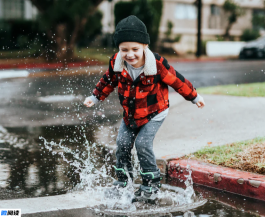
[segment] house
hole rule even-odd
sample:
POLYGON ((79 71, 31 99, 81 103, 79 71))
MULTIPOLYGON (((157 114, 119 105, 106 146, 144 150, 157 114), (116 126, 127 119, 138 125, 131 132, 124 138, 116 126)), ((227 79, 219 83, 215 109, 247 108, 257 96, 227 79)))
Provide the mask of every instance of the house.
MULTIPOLYGON (((160 31, 159 38, 161 39, 165 37, 164 33, 167 31, 167 22, 170 21, 173 23, 172 34, 173 39, 176 35, 181 35, 181 48, 183 52, 188 52, 195 53, 197 41, 197 8, 195 0, 163 0, 163 10, 160 25, 160 31)), ((227 16, 222 7, 225 1, 226 0, 202 0, 202 40, 216 40, 216 37, 224 35, 228 21, 227 16)), ((244 29, 252 28, 252 20, 253 14, 262 12, 264 9, 263 0, 235 0, 245 11, 245 15, 238 18, 237 22, 232 27, 229 34, 237 39, 241 36, 244 29)), ((103 32, 114 32, 114 17, 113 12, 114 4, 121 0, 114 0, 111 2, 107 1, 103 1, 99 7, 99 9, 103 11, 104 16, 102 21, 103 27, 103 32)))
POLYGON ((28 20, 33 19, 35 18, 37 14, 37 10, 32 4, 30 0, 0 0, 0 18, 1 20, 20 19, 24 19, 28 20))
MULTIPOLYGON (((163 39, 167 30, 167 24, 169 20, 173 23, 172 34, 172 38, 181 35, 180 44, 182 52, 189 52, 194 53, 196 50, 197 36, 197 8, 195 0, 163 0, 163 10, 160 25, 159 39, 163 39)), ((226 0, 202 0, 202 41, 211 40, 216 40, 217 36, 222 36, 224 33, 228 22, 227 17, 222 7, 225 1, 226 0)), ((21 19, 28 20, 35 19, 37 14, 37 9, 32 4, 30 0, 0 0, 0 21, 16 19, 21 19)), ((245 9, 245 15, 238 18, 237 22, 232 27, 229 34, 237 39, 239 39, 244 29, 252 28, 252 19, 253 15, 261 13, 265 15, 264 8, 264 0, 235 0, 241 7, 245 9)), ((102 33, 113 33, 115 28, 114 25, 114 5, 121 0, 103 0, 99 7, 99 8, 103 13, 102 25, 103 25, 102 33)))

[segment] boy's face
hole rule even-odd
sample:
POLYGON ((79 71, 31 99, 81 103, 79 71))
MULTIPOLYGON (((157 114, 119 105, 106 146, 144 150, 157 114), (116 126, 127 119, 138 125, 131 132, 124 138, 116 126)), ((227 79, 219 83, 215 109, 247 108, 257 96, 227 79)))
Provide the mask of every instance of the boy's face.
POLYGON ((144 57, 144 49, 147 48, 147 45, 136 42, 123 42, 119 44, 119 48, 122 59, 124 60, 135 68, 140 67, 145 64, 144 57))

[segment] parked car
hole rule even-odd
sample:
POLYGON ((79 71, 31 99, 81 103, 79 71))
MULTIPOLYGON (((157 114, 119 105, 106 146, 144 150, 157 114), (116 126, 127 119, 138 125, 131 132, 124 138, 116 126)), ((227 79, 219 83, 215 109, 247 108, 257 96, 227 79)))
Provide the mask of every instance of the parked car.
POLYGON ((240 59, 253 58, 265 58, 265 36, 264 36, 249 42, 244 45, 241 50, 239 56, 240 59))

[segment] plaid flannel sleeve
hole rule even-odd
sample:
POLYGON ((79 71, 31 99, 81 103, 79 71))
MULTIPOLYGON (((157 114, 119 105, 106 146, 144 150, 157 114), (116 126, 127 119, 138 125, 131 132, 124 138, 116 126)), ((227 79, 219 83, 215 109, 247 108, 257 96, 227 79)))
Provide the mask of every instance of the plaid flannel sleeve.
POLYGON ((113 70, 114 63, 113 59, 114 55, 110 60, 109 63, 109 67, 103 76, 99 81, 96 86, 97 87, 93 90, 93 94, 98 100, 102 101, 106 99, 108 96, 114 89, 117 85, 117 81, 116 76, 113 70))
POLYGON ((170 86, 177 92, 181 95, 187 100, 189 101, 193 101, 197 96, 197 94, 196 89, 195 89, 190 81, 184 78, 185 77, 178 72, 171 66, 170 66, 165 58, 161 57, 160 63, 161 61, 161 64, 162 62, 160 71, 161 73, 161 81, 170 86))

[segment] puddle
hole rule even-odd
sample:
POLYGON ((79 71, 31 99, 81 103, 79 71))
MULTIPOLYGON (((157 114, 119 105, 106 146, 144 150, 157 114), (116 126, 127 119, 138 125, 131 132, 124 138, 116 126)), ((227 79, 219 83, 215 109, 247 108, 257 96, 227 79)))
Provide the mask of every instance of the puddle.
MULTIPOLYGON (((195 209, 191 210, 195 216, 201 216, 205 217, 216 216, 229 217, 233 216, 238 217, 248 217, 265 216, 265 211, 264 202, 254 199, 218 190, 195 184, 194 183, 193 188, 197 195, 201 195, 203 198, 207 199, 207 203, 195 209)), ((184 186, 183 181, 175 179, 169 179, 168 184, 175 186, 182 187, 184 186)), ((173 213, 173 216, 182 216, 184 213, 173 213)))
MULTIPOLYGON (((38 137, 43 136, 48 140, 57 143, 64 139, 64 145, 74 150, 78 150, 79 153, 86 153, 83 157, 87 157, 85 141, 89 140, 91 144, 95 142, 94 134, 96 130, 96 127, 85 125, 87 126, 63 126, 28 128, 0 128, 0 171, 1 175, 0 182, 0 199, 7 199, 24 198, 62 194, 73 188, 76 184, 80 182, 80 177, 74 172, 75 168, 63 160, 59 155, 49 151, 45 148, 44 141, 38 137)), ((103 154, 107 156, 106 154, 100 145, 92 150, 95 155, 103 154)), ((67 153, 67 158, 72 159, 71 153, 67 153)), ((102 160, 98 159, 98 164, 102 163, 102 160)), ((58 149, 57 152, 64 151, 58 149)))
MULTIPOLYGON (((113 167, 114 163, 113 150, 105 147, 96 143, 95 132, 99 129, 92 126, 84 126, 45 127, 35 128, 1 128, 0 133, 0 147, 2 151, 0 158, 1 171, 0 194, 0 199, 4 200, 8 199, 25 198, 48 196, 63 194, 73 192, 85 191, 90 196, 87 202, 89 208, 93 205, 93 211, 98 214, 103 213, 106 215, 125 215, 129 213, 132 215, 142 215, 162 213, 168 213, 174 211, 181 211, 191 209, 202 205, 207 201, 195 195, 192 186, 192 182, 190 175, 185 183, 186 185, 185 189, 170 186, 165 184, 152 205, 139 202, 132 204, 131 202, 134 190, 137 184, 130 183, 126 188, 121 191, 121 197, 108 199, 105 195, 106 189, 111 188, 113 182, 114 172, 113 167)), ((134 178, 139 170, 139 163, 134 152, 134 178)))
MULTIPOLYGON (((132 195, 132 189, 126 189, 123 200, 105 200, 104 193, 106 188, 112 185, 114 172, 112 166, 115 161, 112 150, 96 143, 96 136, 99 129, 92 126, 87 125, 85 126, 61 126, 33 128, 0 128, 0 200, 57 195, 72 192, 86 191, 90 196, 87 202, 89 207, 93 205, 93 209, 86 209, 87 214, 91 213, 91 216, 99 216, 103 214, 106 216, 247 216, 256 216, 265 213, 264 209, 261 202, 247 198, 242 197, 201 187, 196 185, 193 188, 192 181, 189 175, 185 186, 184 181, 168 180, 168 184, 164 184, 161 193, 157 199, 157 204, 153 205, 140 203, 131 204, 126 195, 132 195)), ((135 173, 138 166, 136 158, 135 167, 135 173)), ((137 183, 132 186, 137 187, 137 183)))

